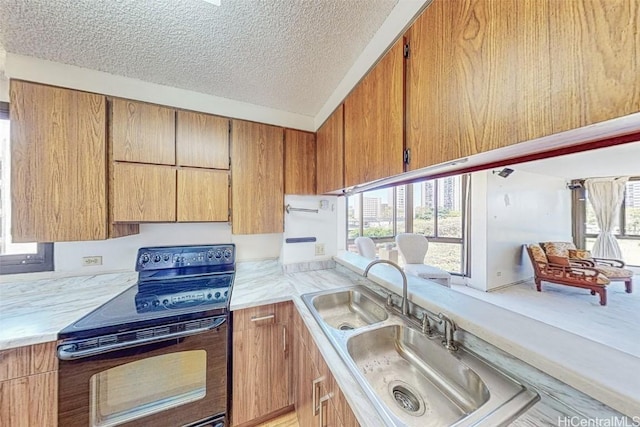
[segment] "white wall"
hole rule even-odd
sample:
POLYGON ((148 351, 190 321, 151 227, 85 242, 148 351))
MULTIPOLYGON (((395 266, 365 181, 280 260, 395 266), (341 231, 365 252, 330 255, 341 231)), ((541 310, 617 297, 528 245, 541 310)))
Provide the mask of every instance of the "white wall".
POLYGON ((8 80, 4 74, 0 71, 0 101, 5 102, 9 102, 9 84, 8 80))
POLYGON ((226 223, 187 223, 185 224, 142 224, 138 235, 100 241, 72 242, 62 242, 54 244, 54 263, 56 272, 65 273, 92 274, 105 272, 126 270, 134 271, 137 250, 141 247, 150 246, 224 243, 236 243, 237 260, 273 259, 279 257, 282 234, 248 235, 232 235, 230 226, 226 223), (102 256, 103 265, 99 266, 82 267, 82 258, 86 256, 102 256))
POLYGON ((157 84, 74 66, 11 53, 6 53, 5 75, 10 78, 20 79, 91 92, 137 100, 214 114, 315 132, 314 117, 287 112, 182 89, 157 84))
POLYGON ((337 254, 338 241, 336 231, 338 227, 337 219, 338 215, 338 205, 336 196, 307 196, 285 195, 285 205, 290 204, 293 208, 318 209, 318 213, 300 212, 291 211, 289 214, 285 213, 285 232, 281 242, 282 246, 280 261, 283 265, 314 261, 328 260, 337 254), (286 243, 286 238, 298 238, 301 237, 315 237, 317 242, 293 243, 286 243), (324 255, 315 255, 316 244, 324 244, 324 255), (321 201, 326 201, 326 208, 321 208, 321 201))
POLYGON ((514 166, 515 172, 507 178, 502 178, 488 170, 472 174, 472 190, 474 199, 483 197, 483 184, 485 188, 486 210, 482 208, 482 200, 472 205, 472 258, 479 257, 478 261, 472 260, 470 286, 480 289, 489 290, 528 279, 533 274, 530 262, 526 253, 523 249, 523 244, 551 240, 571 241, 571 196, 564 179, 520 171, 514 166))

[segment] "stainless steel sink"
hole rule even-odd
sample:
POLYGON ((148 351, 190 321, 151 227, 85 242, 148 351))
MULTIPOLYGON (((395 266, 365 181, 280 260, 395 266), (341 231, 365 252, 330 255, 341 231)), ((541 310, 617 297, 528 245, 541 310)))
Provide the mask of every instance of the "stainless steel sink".
POLYGON ((462 348, 454 352, 442 347, 442 336, 429 337, 413 327, 406 318, 386 309, 382 298, 362 285, 348 289, 302 295, 303 300, 330 341, 388 426, 498 426, 507 425, 540 399, 536 392, 528 389, 486 361, 462 348), (340 328, 342 319, 348 318, 354 328, 340 328), (381 316, 377 310, 382 310, 387 316, 381 316))
POLYGON ((341 330, 350 330, 384 321, 388 318, 388 314, 382 307, 360 291, 356 289, 347 290, 323 295, 319 295, 313 298, 311 302, 315 311, 322 319, 325 323, 334 328, 341 330))

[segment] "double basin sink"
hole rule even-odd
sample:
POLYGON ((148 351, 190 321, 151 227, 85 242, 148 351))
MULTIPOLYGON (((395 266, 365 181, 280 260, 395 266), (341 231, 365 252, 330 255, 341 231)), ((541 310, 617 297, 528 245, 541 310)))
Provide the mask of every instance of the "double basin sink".
POLYGON ((326 291, 303 295, 303 300, 327 337, 376 408, 387 426, 496 426, 507 425, 539 400, 538 393, 528 389, 484 360, 461 347, 456 351, 447 350, 442 344, 442 336, 424 333, 409 319, 396 313, 385 305, 384 300, 363 285, 337 291, 326 291))

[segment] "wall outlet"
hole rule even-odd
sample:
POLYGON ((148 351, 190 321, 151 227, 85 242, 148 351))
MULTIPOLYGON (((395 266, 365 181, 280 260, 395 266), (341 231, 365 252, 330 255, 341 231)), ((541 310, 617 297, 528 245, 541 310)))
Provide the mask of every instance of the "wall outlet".
POLYGON ((498 271, 496 274, 497 277, 501 277, 502 273, 501 271, 498 271))
POLYGON ((325 255, 325 247, 324 243, 316 243, 315 246, 315 256, 320 256, 325 255))
POLYGON ((88 256, 82 258, 82 265, 85 266, 97 266, 102 265, 102 256, 88 256))

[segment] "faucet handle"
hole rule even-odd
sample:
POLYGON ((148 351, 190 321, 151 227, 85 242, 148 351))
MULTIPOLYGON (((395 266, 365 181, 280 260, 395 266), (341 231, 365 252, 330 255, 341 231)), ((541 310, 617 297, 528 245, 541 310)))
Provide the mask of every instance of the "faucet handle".
POLYGON ((393 307, 393 296, 390 292, 389 294, 388 292, 386 300, 386 305, 389 307, 393 307))

